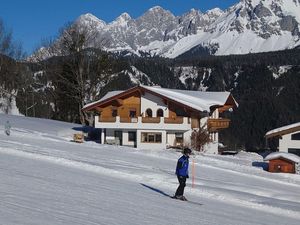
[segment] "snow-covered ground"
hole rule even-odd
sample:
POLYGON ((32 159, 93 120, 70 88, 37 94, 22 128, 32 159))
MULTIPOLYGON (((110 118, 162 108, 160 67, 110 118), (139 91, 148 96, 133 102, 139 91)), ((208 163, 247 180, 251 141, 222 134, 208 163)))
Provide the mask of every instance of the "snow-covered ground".
POLYGON ((296 225, 300 224, 300 176, 292 174, 271 174, 254 165, 260 165, 264 163, 262 157, 256 154, 242 152, 235 156, 222 156, 201 154, 194 157, 196 172, 195 187, 190 186, 192 178, 188 180, 185 195, 192 203, 170 199, 167 195, 172 195, 177 187, 177 182, 174 172, 177 159, 181 154, 173 150, 163 150, 159 151, 134 149, 126 147, 103 145, 92 142, 86 142, 82 144, 75 143, 70 141, 79 125, 47 120, 5 115, 0 113, 0 224, 11 225, 23 224, 54 225, 58 224, 69 225, 79 224, 132 225, 150 224, 155 225, 187 225, 191 224, 212 225, 228 225, 273 224, 296 225), (3 125, 8 119, 12 125, 11 136, 5 136, 3 125))

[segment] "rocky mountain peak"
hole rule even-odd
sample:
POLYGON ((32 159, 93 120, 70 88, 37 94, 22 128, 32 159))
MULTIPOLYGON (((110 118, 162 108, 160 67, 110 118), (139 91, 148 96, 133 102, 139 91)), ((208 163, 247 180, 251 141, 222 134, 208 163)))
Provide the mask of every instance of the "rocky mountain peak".
POLYGON ((118 26, 122 27, 127 25, 129 21, 133 20, 132 19, 128 13, 124 12, 108 25, 114 26, 118 26))
POLYGON ((200 10, 192 9, 191 10, 179 17, 179 23, 181 23, 185 21, 191 22, 189 21, 195 21, 200 18, 202 14, 200 10))
POLYGON ((192 8, 192 10, 191 8, 187 14, 192 15, 200 15, 201 13, 201 11, 194 8, 192 8))
POLYGON ((207 10, 205 14, 207 14, 207 15, 216 17, 220 16, 225 12, 219 8, 213 8, 215 9, 207 10))
POLYGON ((155 6, 151 8, 147 11, 151 12, 158 13, 166 11, 165 9, 164 9, 160 6, 155 6))
POLYGON ((193 34, 196 34, 198 29, 201 29, 203 25, 202 22, 202 17, 203 15, 200 10, 192 9, 190 11, 186 13, 179 17, 178 22, 180 28, 178 34, 185 36, 193 34))
POLYGON ((240 33, 246 32, 247 30, 253 32, 263 39, 268 39, 275 35, 281 35, 283 31, 289 31, 294 36, 299 36, 299 31, 300 11, 299 3, 296 2, 299 0, 276 0, 278 1, 270 0, 242 0, 231 8, 229 13, 231 20, 229 29, 232 31, 236 30, 240 33), (297 16, 299 19, 297 22, 297 16))
POLYGON ((132 19, 130 15, 127 13, 126 12, 122 13, 119 17, 118 16, 116 20, 128 21, 132 19))
POLYGON ((159 18, 163 18, 165 17, 174 19, 176 17, 168 10, 163 9, 161 6, 156 6, 151 8, 143 14, 140 18, 147 18, 152 17, 153 20, 153 17, 157 19, 159 18))
POLYGON ((84 25, 91 24, 97 24, 97 27, 102 27, 106 26, 106 22, 102 20, 101 20, 92 14, 91 13, 88 13, 84 14, 78 17, 75 22, 76 23, 84 25))

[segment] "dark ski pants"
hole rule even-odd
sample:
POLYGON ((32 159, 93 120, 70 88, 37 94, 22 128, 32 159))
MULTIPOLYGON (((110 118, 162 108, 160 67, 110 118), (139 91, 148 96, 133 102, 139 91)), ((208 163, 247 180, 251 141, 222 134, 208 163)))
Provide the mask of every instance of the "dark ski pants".
POLYGON ((186 185, 186 177, 182 176, 177 176, 179 183, 179 185, 176 191, 175 196, 183 196, 184 192, 184 189, 186 185))

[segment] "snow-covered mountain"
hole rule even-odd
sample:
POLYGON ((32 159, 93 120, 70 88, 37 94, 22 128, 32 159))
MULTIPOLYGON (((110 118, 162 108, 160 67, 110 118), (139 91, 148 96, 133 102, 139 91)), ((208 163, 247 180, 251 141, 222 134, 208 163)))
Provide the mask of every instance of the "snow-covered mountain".
POLYGON ((89 43, 89 47, 100 47, 111 52, 126 52, 138 55, 158 55, 170 58, 174 58, 190 50, 197 48, 204 48, 211 54, 221 55, 238 54, 242 54, 289 49, 300 45, 300 0, 243 0, 224 11, 217 8, 204 12, 194 9, 180 16, 174 16, 170 11, 166 10, 159 6, 153 7, 136 19, 130 17, 129 13, 124 13, 110 23, 107 23, 90 14, 81 15, 74 23, 86 29, 92 30, 97 32, 97 39, 105 40, 104 42, 94 41, 89 43))

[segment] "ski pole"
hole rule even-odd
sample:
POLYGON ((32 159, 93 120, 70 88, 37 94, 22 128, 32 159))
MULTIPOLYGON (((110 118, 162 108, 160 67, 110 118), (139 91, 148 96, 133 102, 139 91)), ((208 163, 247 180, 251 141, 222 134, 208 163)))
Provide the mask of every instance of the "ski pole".
POLYGON ((192 188, 196 187, 195 186, 195 159, 193 156, 192 163, 192 188))

